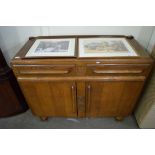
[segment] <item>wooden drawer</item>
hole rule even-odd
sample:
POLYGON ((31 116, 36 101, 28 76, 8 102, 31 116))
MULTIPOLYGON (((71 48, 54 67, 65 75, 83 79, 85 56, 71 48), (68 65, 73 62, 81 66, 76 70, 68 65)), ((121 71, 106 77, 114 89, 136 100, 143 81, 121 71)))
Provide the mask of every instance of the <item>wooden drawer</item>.
POLYGON ((76 73, 75 65, 16 65, 18 66, 14 66, 14 70, 15 74, 21 75, 25 75, 29 76, 32 75, 30 76, 40 75, 44 76, 44 75, 48 76, 46 75, 55 76, 66 76, 75 75, 76 73))
POLYGON ((144 76, 148 75, 149 72, 151 68, 149 64, 98 64, 100 65, 92 64, 87 64, 86 70, 86 74, 89 76, 94 76, 92 75, 96 76, 111 75, 140 75, 144 75, 144 76))

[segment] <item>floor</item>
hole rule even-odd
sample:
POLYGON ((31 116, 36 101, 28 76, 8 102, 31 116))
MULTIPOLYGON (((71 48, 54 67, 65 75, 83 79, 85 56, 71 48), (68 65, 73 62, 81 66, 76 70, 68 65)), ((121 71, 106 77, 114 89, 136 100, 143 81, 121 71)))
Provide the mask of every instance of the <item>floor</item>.
POLYGON ((67 118, 69 119, 61 118, 49 118, 48 121, 41 121, 38 117, 34 116, 33 115, 29 109, 28 111, 22 114, 20 114, 16 116, 5 118, 0 118, 0 129, 135 129, 139 128, 133 115, 126 118, 122 121, 121 122, 117 121, 116 122, 114 118, 85 118, 77 119, 67 118))

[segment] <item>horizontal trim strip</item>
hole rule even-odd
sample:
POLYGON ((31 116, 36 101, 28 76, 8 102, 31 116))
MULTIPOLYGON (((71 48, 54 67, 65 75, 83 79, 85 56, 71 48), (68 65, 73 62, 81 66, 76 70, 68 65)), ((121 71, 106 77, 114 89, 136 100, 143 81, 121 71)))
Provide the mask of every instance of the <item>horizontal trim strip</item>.
POLYGON ((97 76, 93 76, 89 77, 91 76, 77 77, 46 77, 48 76, 44 77, 39 76, 35 77, 35 76, 32 77, 19 76, 17 77, 18 81, 39 81, 37 82, 42 81, 145 81, 146 77, 144 76, 103 76, 101 77, 97 76))

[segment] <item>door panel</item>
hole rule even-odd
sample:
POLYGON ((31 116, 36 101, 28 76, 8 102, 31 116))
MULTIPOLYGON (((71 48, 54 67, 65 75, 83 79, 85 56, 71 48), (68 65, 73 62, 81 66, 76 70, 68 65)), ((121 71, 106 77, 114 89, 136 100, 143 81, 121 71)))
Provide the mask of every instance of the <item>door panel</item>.
POLYGON ((73 82, 65 82, 45 81, 32 81, 20 80, 19 82, 27 101, 33 112, 35 114, 39 116, 49 116, 68 117, 76 117, 77 115, 76 96, 76 84, 73 82))
POLYGON ((130 114, 136 102, 138 96, 140 92, 143 85, 143 81, 106 81, 104 82, 88 82, 86 85, 86 102, 87 100, 86 107, 86 113, 87 117, 93 117, 112 116, 126 116, 130 114))

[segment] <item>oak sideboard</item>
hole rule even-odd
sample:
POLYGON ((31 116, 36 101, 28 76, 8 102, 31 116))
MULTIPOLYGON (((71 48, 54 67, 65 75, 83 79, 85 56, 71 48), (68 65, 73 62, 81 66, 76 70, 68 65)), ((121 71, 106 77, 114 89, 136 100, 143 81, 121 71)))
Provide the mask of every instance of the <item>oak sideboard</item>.
POLYGON ((44 120, 50 117, 115 117, 118 121, 128 116, 132 113, 151 70, 153 65, 153 60, 132 36, 79 36, 46 36, 30 37, 28 41, 12 60, 11 65, 27 102, 34 115, 38 116, 44 120), (106 57, 87 57, 79 58, 79 38, 90 38, 92 37, 104 38, 109 37, 125 38, 127 41, 135 51, 137 55, 132 57, 128 56, 106 57), (37 39, 50 39, 53 38, 75 38, 75 57, 26 57, 27 53, 37 39))

